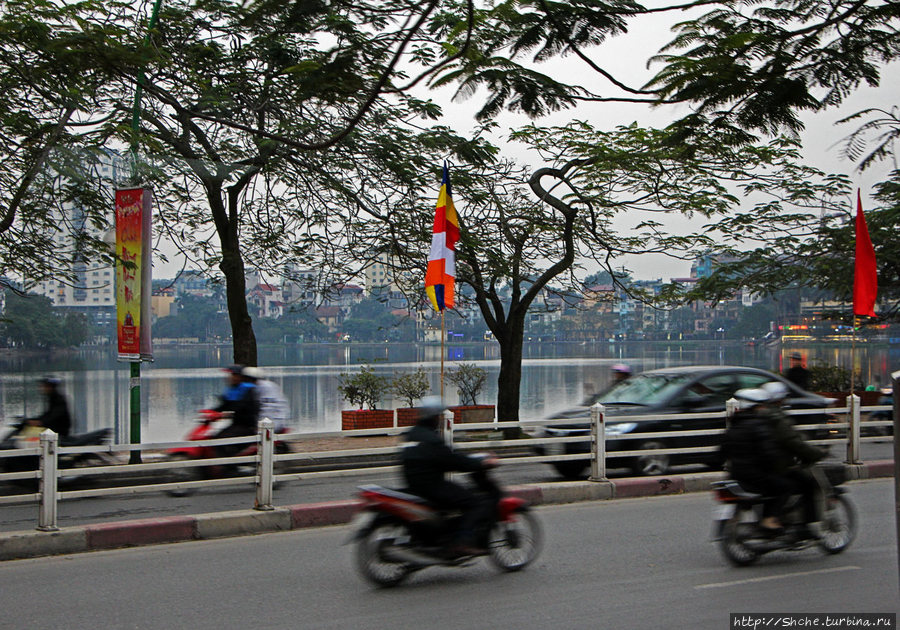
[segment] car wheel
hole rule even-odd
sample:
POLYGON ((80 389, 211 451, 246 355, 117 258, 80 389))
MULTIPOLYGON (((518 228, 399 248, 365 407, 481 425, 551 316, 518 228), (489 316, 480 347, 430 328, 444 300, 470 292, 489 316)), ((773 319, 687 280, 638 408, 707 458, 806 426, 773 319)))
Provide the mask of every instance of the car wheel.
POLYGON ((559 475, 567 479, 578 479, 584 477, 589 462, 583 461, 563 461, 561 462, 554 462, 552 465, 559 475))
MULTIPOLYGON (((649 476, 656 476, 665 474, 669 468, 669 455, 663 454, 648 453, 648 454, 636 457, 632 466, 633 472, 638 475, 649 476)), ((639 450, 645 450, 650 451, 665 448, 665 444, 659 441, 652 440, 640 443, 639 450)))

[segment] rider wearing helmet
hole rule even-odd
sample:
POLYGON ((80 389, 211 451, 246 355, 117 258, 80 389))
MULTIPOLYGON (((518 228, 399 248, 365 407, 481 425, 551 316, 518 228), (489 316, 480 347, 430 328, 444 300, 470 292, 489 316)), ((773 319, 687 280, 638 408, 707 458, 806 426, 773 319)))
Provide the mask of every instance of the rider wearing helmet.
POLYGON ((768 534, 777 535, 783 532, 779 515, 790 495, 790 489, 780 476, 775 474, 775 463, 779 456, 775 435, 766 417, 762 412, 764 406, 770 399, 769 393, 759 388, 739 389, 734 395, 738 405, 723 440, 722 453, 729 462, 731 475, 747 490, 775 497, 772 501, 766 501, 760 527, 768 534))
POLYGON ((808 524, 819 520, 816 508, 815 494, 819 486, 805 467, 820 460, 824 455, 821 450, 807 443, 797 430, 783 409, 784 402, 791 395, 788 386, 779 381, 770 381, 760 387, 768 393, 770 399, 766 405, 763 414, 771 427, 778 450, 778 455, 774 463, 774 473, 782 477, 791 488, 791 493, 803 495, 805 515, 808 524))
POLYGON ((491 504, 474 492, 445 478, 445 473, 454 471, 473 472, 485 470, 491 466, 490 460, 455 452, 444 442, 438 432, 443 414, 446 408, 439 397, 426 397, 418 409, 417 424, 406 433, 400 456, 404 477, 410 492, 426 499, 440 508, 462 510, 462 516, 459 527, 449 551, 452 556, 479 555, 485 551, 475 546, 475 531, 477 523, 486 516, 491 504))
MULTIPOLYGON (((244 365, 232 365, 222 370, 227 373, 228 386, 221 396, 220 404, 212 410, 219 412, 232 412, 231 423, 212 437, 219 439, 254 435, 257 431, 257 425, 260 407, 257 389, 254 384, 246 381, 243 376, 244 365)), ((233 455, 242 449, 244 445, 237 444, 216 447, 218 456, 225 457, 233 455)))

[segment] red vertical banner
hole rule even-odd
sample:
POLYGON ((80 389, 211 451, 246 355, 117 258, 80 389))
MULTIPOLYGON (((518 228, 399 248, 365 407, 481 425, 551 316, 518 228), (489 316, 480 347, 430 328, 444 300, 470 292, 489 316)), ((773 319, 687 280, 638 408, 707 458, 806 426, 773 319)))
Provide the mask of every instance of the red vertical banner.
POLYGON ((861 194, 858 189, 858 199, 855 229, 856 235, 853 304, 853 315, 875 317, 874 307, 877 296, 877 269, 875 252, 871 241, 861 203, 861 194))
POLYGON ((116 282, 118 359, 128 361, 138 361, 152 358, 150 336, 151 246, 152 192, 146 188, 116 190, 115 209, 116 239, 116 282))

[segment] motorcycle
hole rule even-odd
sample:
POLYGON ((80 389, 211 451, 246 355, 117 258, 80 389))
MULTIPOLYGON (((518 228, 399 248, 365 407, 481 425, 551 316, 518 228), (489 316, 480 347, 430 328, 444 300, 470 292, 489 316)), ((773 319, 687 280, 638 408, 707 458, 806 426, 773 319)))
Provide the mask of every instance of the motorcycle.
MULTIPOLYGON (((213 439, 222 428, 221 423, 227 417, 226 413, 208 409, 199 411, 200 417, 185 437, 185 441, 200 441, 213 439)), ((237 471, 237 465, 221 466, 209 466, 177 467, 170 472, 170 483, 178 483, 202 479, 219 478, 226 476, 228 471, 237 471)), ((213 459, 222 456, 217 454, 215 445, 199 445, 168 449, 167 458, 169 462, 183 462, 191 460, 213 459)), ((255 442, 244 445, 236 445, 241 449, 232 457, 244 457, 257 455, 259 445, 255 442)), ((181 497, 188 496, 194 492, 189 488, 178 488, 167 491, 170 496, 181 497)), ((275 454, 282 454, 290 452, 288 445, 283 441, 275 441, 275 454)), ((280 428, 275 433, 284 434, 289 431, 285 428, 280 428)))
POLYGON ((717 505, 714 514, 713 542, 718 542, 724 557, 734 566, 749 566, 763 555, 775 551, 800 551, 817 546, 826 554, 838 554, 845 550, 858 534, 856 512, 843 486, 848 480, 843 464, 819 464, 811 467, 811 471, 819 486, 820 515, 822 513, 821 530, 817 535, 811 535, 805 518, 802 498, 799 494, 791 498, 781 519, 785 532, 775 538, 762 530, 759 524, 762 519, 763 505, 770 497, 747 491, 736 481, 730 479, 713 483, 713 490, 717 505))
MULTIPOLYGON (((106 453, 96 452, 84 453, 58 453, 58 469, 67 469, 95 465, 109 465, 117 463, 113 457, 106 453)), ((108 427, 84 433, 59 437, 59 447, 99 446, 108 442, 112 432, 108 427)), ((23 432, 21 424, 11 427, 12 431, 0 442, 0 450, 13 450, 39 446, 39 431, 23 432)), ((40 468, 40 457, 36 455, 0 458, 0 468, 6 473, 32 471, 40 468)), ((37 484, 37 480, 18 480, 17 485, 31 488, 37 484)))
MULTIPOLYGON (((498 488, 489 522, 482 523, 481 539, 485 544, 485 554, 456 556, 448 556, 448 548, 458 527, 459 513, 439 509, 417 496, 375 485, 366 485, 358 488, 362 506, 355 532, 347 542, 356 542, 356 565, 363 577, 375 586, 388 587, 400 584, 408 575, 428 567, 437 566, 455 567, 468 565, 480 555, 488 555, 495 566, 505 572, 519 571, 534 561, 542 549, 542 532, 538 520, 523 499, 501 495, 498 488)), ((486 472, 482 470, 480 483, 480 487, 489 481, 486 472)))

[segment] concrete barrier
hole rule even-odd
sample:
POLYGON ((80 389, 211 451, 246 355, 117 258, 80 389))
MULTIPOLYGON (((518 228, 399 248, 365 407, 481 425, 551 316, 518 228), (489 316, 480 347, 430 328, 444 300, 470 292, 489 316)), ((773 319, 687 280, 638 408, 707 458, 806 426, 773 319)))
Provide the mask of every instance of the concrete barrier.
MULTIPOLYGON (((348 523, 360 508, 359 501, 333 501, 323 503, 294 505, 261 512, 253 509, 189 516, 180 516, 87 525, 50 532, 35 531, 0 533, 0 561, 147 545, 257 534, 348 523)), ((534 505, 543 505, 708 491, 712 482, 724 478, 725 473, 704 473, 692 475, 619 479, 600 482, 585 481, 527 485, 508 488, 510 494, 521 497, 534 505)), ((877 461, 848 467, 860 479, 894 476, 893 461, 877 461)))

